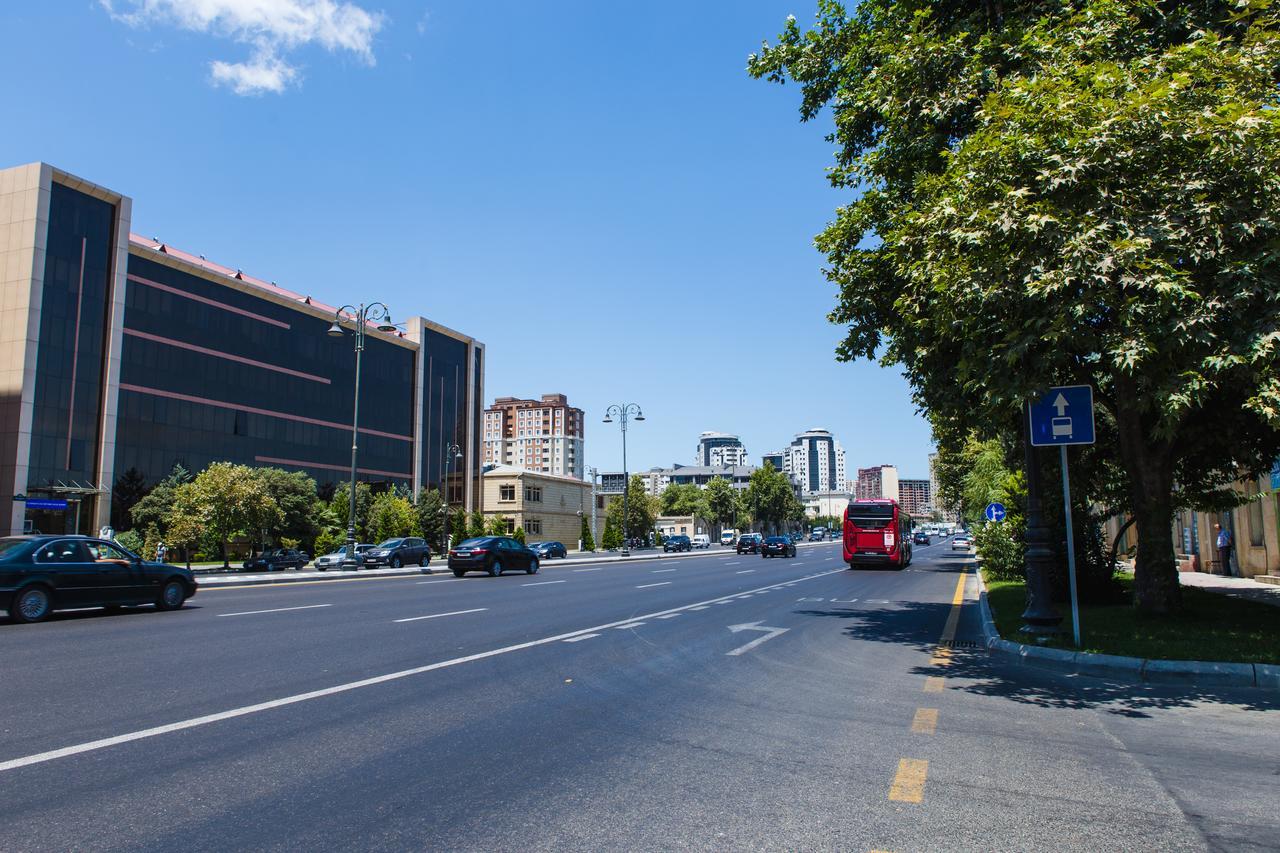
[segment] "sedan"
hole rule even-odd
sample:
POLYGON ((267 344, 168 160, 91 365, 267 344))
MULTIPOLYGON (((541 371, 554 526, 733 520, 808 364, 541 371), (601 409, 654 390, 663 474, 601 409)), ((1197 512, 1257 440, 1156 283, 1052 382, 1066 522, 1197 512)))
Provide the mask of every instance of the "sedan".
POLYGON ((760 548, 763 537, 758 533, 748 533, 739 537, 736 546, 736 554, 751 553, 758 553, 760 548))
POLYGON ((931 537, 926 531, 916 531, 913 535, 913 543, 919 545, 931 545, 931 537))
POLYGON ((190 569, 145 561, 111 541, 80 536, 0 537, 0 605, 6 609, 11 620, 22 623, 40 622, 57 609, 103 607, 112 610, 125 606, 153 605, 159 610, 178 610, 197 590, 197 583, 190 569))
POLYGON ((492 577, 501 576, 507 569, 523 570, 528 574, 536 574, 539 569, 539 557, 534 551, 510 537, 493 536, 466 539, 449 551, 448 564, 455 577, 460 578, 470 571, 483 571, 492 577))
POLYGON ((796 557, 796 547, 792 539, 788 536, 771 536, 764 539, 760 547, 761 557, 766 558, 774 556, 791 557, 796 557))
POLYGON ((294 549, 275 548, 264 550, 259 556, 250 558, 243 563, 243 569, 249 571, 272 571, 290 569, 301 570, 309 561, 308 555, 294 549))
MULTIPOLYGON (((341 569, 346 559, 346 546, 344 545, 334 552, 318 557, 315 561, 315 566, 318 571, 325 571, 330 568, 341 569)), ((363 565, 363 554, 375 546, 368 544, 358 544, 355 546, 356 562, 358 567, 363 565)))
POLYGON ((959 534, 952 540, 951 547, 952 550, 969 550, 971 542, 969 536, 966 534, 959 534))
POLYGON ((556 541, 550 541, 548 542, 538 542, 529 544, 529 548, 535 552, 540 559, 552 559, 558 557, 562 559, 567 558, 567 549, 564 544, 556 541))
POLYGON ((421 567, 428 567, 431 557, 430 548, 424 539, 416 537, 390 538, 364 553, 364 565, 370 568, 385 566, 398 569, 405 565, 417 565, 421 567))

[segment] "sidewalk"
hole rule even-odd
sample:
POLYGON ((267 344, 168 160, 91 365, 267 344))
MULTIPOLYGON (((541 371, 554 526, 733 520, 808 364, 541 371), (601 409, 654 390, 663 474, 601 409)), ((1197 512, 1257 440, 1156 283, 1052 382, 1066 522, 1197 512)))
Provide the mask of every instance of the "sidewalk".
POLYGON ((1228 577, 1199 572, 1179 572, 1179 578, 1181 586, 1191 586, 1232 597, 1255 601, 1273 606, 1280 607, 1280 586, 1271 585, 1244 578, 1228 577))

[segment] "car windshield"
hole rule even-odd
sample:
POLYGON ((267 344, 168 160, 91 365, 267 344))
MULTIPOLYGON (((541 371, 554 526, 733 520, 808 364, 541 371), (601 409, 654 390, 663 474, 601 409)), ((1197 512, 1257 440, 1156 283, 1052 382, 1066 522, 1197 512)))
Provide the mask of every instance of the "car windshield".
POLYGON ((394 548, 400 546, 404 540, 399 538, 394 539, 390 539, 383 542, 378 545, 379 548, 394 548))
POLYGON ((25 545, 29 544, 30 540, 16 537, 9 537, 0 539, 0 559, 7 559, 22 549, 25 545))

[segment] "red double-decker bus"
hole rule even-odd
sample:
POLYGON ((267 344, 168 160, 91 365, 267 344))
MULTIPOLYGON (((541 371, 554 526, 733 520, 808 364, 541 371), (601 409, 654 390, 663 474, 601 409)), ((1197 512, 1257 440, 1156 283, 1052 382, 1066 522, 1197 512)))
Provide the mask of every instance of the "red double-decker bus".
POLYGON ((910 563, 912 556, 912 520, 893 499, 850 501, 844 514, 843 529, 843 558, 851 569, 864 565, 887 565, 902 569, 910 563))

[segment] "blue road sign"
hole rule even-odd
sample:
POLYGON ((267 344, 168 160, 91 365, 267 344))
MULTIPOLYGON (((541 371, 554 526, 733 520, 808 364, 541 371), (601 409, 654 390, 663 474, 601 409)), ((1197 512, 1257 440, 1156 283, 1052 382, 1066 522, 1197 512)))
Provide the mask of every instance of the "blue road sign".
POLYGON ((1003 504, 996 502, 992 502, 987 505, 984 512, 985 517, 989 521, 998 522, 1003 521, 1006 516, 1006 509, 1003 504))
POLYGON ((68 506, 68 501, 64 499, 43 499, 27 498, 26 505, 28 509, 47 510, 65 510, 68 506))
POLYGON ((1095 443, 1095 435, 1091 386, 1064 386, 1052 388, 1030 407, 1030 426, 1031 442, 1033 446, 1083 445, 1095 443))

